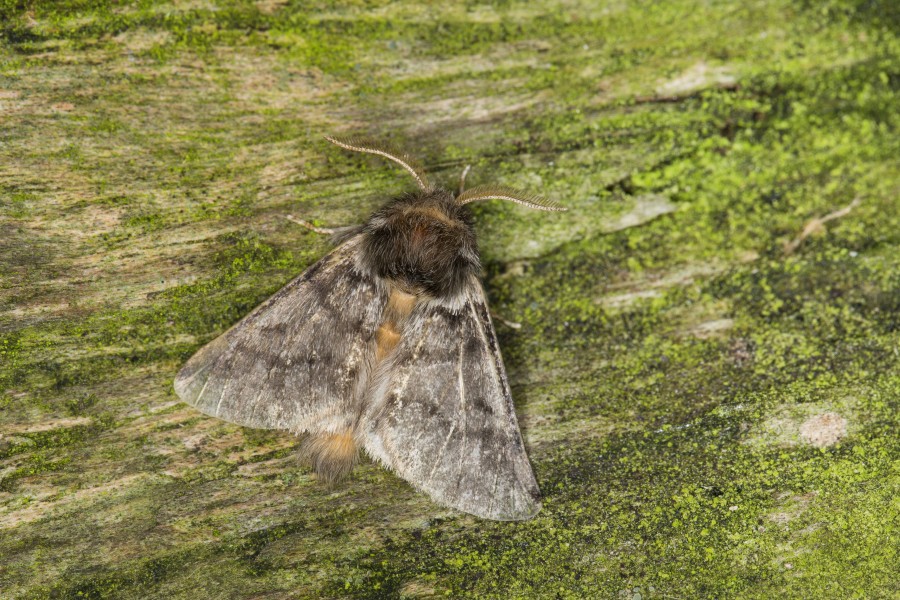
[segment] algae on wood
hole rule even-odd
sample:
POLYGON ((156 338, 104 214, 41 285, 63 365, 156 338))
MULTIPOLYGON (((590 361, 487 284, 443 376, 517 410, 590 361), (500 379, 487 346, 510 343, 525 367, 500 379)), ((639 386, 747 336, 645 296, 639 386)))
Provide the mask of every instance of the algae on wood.
POLYGON ((14 598, 378 598, 443 596, 485 598, 896 597, 900 514, 900 178, 898 5, 890 0, 438 3, 229 1, 115 3, 0 1, 0 596, 14 598), (551 216, 497 203, 475 207, 493 310, 524 327, 498 328, 519 415, 545 500, 543 513, 528 523, 488 523, 438 507, 396 477, 369 463, 336 489, 319 487, 296 457, 291 435, 242 429, 199 414, 175 398, 170 382, 184 359, 329 250, 327 242, 282 218, 289 213, 329 225, 352 224, 410 182, 383 162, 331 148, 320 135, 362 133, 386 138, 422 156, 429 171, 452 186, 463 164, 473 163, 469 183, 499 182, 543 193, 571 208, 551 216), (856 199, 859 205, 784 252, 808 225, 856 199))

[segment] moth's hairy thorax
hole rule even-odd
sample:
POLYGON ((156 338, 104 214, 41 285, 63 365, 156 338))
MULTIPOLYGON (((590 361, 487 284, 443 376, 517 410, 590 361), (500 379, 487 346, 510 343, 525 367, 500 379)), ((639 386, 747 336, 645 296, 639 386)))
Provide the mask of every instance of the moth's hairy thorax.
POLYGON ((452 194, 442 190, 406 194, 392 201, 372 215, 363 228, 364 233, 362 255, 365 267, 371 272, 409 294, 450 300, 459 294, 470 277, 479 273, 480 265, 471 213, 467 207, 457 205, 452 194))

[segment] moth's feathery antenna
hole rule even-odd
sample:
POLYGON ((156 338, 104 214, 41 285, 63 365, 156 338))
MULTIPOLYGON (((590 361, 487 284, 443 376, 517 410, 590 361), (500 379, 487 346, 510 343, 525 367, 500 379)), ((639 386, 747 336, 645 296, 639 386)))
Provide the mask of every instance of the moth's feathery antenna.
POLYGON ((464 168, 460 176, 459 188, 458 195, 460 195, 463 193, 465 185, 465 180, 468 173, 471 168, 471 165, 467 164, 464 168))
POLYGON ((460 194, 456 200, 458 205, 462 205, 476 201, 492 199, 508 200, 535 209, 549 211, 564 211, 568 209, 553 201, 538 195, 526 193, 516 189, 497 185, 485 185, 472 188, 460 194))
POLYGON ((399 164, 413 176, 420 188, 424 191, 429 191, 433 189, 427 178, 421 165, 412 157, 387 144, 354 138, 342 139, 329 136, 324 136, 326 140, 342 148, 353 151, 375 154, 389 159, 399 164))

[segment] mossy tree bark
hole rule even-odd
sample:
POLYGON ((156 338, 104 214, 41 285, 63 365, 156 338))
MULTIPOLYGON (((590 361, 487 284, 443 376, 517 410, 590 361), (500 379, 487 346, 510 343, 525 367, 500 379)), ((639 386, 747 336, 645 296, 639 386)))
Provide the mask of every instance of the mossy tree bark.
POLYGON ((900 11, 892 0, 696 2, 306 3, 275 0, 119 3, 0 1, 0 541, 0 596, 7 598, 636 597, 894 597, 899 594, 900 402, 900 184, 897 92, 900 87, 900 11), (410 149, 447 185, 471 162, 470 184, 501 182, 550 196, 571 210, 550 216, 499 203, 475 207, 493 311, 523 328, 497 327, 525 436, 545 499, 542 514, 526 523, 489 523, 438 507, 385 470, 368 463, 335 489, 320 487, 296 457, 297 439, 285 433, 247 430, 199 414, 175 398, 170 381, 187 357, 328 251, 328 242, 282 218, 290 213, 328 225, 354 224, 410 182, 379 160, 345 153, 321 140, 321 134, 365 133, 410 149))

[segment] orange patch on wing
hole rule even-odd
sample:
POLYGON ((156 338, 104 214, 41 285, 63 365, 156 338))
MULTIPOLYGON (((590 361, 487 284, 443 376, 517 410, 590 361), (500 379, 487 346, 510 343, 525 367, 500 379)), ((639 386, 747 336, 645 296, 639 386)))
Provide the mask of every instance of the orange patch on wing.
POLYGON ((392 323, 386 322, 376 331, 376 361, 381 361, 397 346, 401 337, 401 333, 394 329, 392 323))
POLYGON ((415 295, 404 292, 395 288, 392 290, 388 300, 389 319, 395 323, 409 315, 412 311, 418 298, 415 295))
POLYGON ((392 350, 398 345, 402 335, 402 323, 411 313, 418 298, 414 295, 402 291, 394 287, 391 291, 384 314, 384 318, 375 335, 376 345, 376 361, 379 362, 389 355, 392 350))

